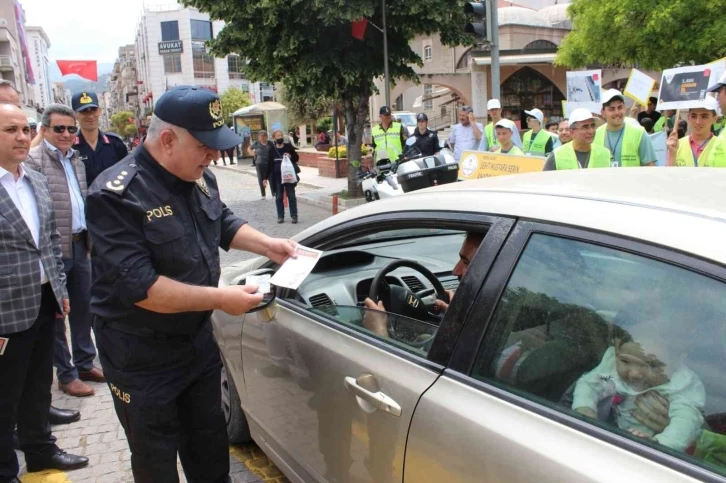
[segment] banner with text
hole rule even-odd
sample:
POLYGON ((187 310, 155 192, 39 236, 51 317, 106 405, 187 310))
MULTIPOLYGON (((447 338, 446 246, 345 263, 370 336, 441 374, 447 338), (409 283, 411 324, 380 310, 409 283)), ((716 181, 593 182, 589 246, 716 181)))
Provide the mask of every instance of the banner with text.
POLYGON ((470 180, 489 177, 541 171, 542 171, 546 159, 542 157, 511 155, 505 154, 474 151, 465 151, 462 155, 459 172, 459 179, 470 180))
POLYGON ((712 68, 707 65, 701 65, 697 66, 691 66, 668 69, 663 72, 658 99, 659 99, 656 109, 660 111, 664 110, 689 109, 697 106, 701 100, 705 98, 710 81, 710 77, 712 73, 712 68))

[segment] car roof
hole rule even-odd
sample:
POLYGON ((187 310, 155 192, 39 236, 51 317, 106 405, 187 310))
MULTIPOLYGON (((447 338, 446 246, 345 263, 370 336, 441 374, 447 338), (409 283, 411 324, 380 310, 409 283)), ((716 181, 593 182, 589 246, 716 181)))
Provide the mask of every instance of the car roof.
POLYGON ((314 233, 345 221, 388 212, 413 211, 460 211, 507 216, 570 225, 623 236, 679 250, 726 264, 726 170, 697 168, 647 169, 613 169, 576 170, 530 173, 496 177, 447 184, 365 204, 330 218, 301 233, 296 239, 302 239, 314 233))

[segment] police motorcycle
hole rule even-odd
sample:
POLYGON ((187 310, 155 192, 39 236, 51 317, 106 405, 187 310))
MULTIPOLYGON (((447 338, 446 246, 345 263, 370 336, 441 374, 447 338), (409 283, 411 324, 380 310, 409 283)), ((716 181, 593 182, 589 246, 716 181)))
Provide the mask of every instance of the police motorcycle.
POLYGON ((376 159, 375 166, 369 171, 362 171, 358 176, 367 202, 400 195, 404 193, 438 185, 457 181, 459 167, 450 150, 446 148, 442 149, 438 154, 431 156, 423 156, 420 151, 415 145, 416 139, 412 137, 407 140, 404 151, 397 160, 390 160, 388 152, 383 148, 376 150, 376 159))

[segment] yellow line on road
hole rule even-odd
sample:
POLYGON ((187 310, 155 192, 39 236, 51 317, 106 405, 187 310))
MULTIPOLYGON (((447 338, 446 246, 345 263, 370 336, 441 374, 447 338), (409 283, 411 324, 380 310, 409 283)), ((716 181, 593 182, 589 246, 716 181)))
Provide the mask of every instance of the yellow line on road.
POLYGON ((56 470, 48 470, 41 472, 27 473, 19 478, 22 483, 71 483, 66 474, 66 473, 56 470))

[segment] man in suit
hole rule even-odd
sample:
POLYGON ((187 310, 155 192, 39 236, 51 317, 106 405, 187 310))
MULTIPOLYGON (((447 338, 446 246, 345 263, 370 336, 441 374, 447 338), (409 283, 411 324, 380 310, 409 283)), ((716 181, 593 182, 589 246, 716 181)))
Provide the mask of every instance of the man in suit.
MULTIPOLYGON (((49 423, 53 425, 68 424, 79 420, 81 416, 80 412, 76 410, 71 410, 61 409, 51 406, 48 417, 49 423)), ((0 78, 0 104, 10 104, 15 106, 21 108, 20 100, 18 92, 10 82, 0 78)), ((31 139, 32 137, 32 127, 31 129, 31 139)))
POLYGON ((17 476, 19 469, 17 458, 13 448, 13 431, 17 423, 20 448, 25 453, 28 472, 50 469, 69 470, 88 465, 88 458, 68 454, 56 447, 48 420, 51 397, 54 318, 59 311, 66 315, 70 310, 64 275, 60 242, 47 183, 42 175, 25 169, 22 164, 29 152, 30 132, 27 118, 21 109, 10 104, 0 104, 0 483, 19 483, 17 476))

